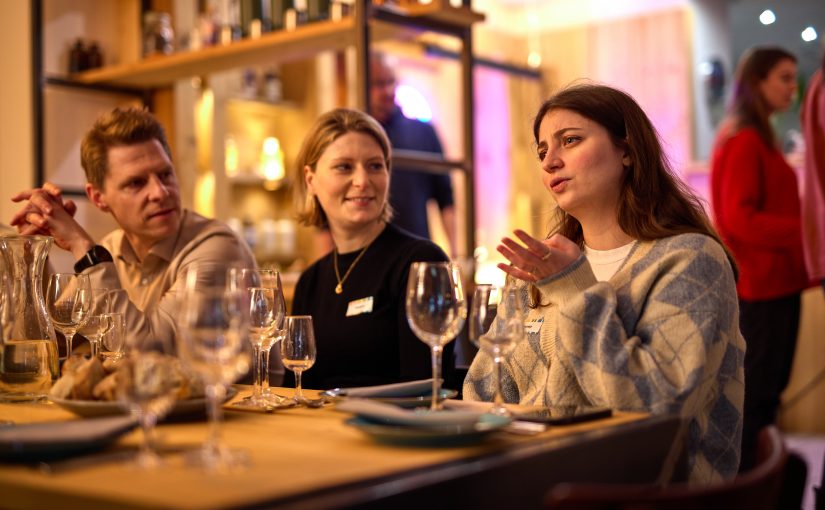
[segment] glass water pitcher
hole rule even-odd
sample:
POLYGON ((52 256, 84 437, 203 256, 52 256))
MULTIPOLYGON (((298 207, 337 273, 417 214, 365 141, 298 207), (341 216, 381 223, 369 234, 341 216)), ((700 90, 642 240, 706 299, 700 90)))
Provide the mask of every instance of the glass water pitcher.
POLYGON ((0 331, 0 402, 25 402, 45 399, 52 384, 58 375, 58 352, 54 327, 47 312, 43 290, 43 275, 46 259, 53 241, 52 237, 40 236, 0 236, 0 263, 5 266, 6 280, 10 282, 10 299, 4 299, 7 311, 0 310, 0 318, 3 322, 0 331))

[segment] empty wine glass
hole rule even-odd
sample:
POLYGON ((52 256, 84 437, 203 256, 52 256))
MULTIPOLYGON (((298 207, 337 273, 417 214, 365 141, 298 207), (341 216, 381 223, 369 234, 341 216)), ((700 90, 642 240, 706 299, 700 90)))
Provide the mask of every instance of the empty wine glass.
POLYGON ((71 357, 73 339, 78 330, 85 324, 88 319, 92 303, 92 289, 88 275, 69 273, 55 273, 50 276, 47 291, 46 301, 49 314, 56 328, 64 335, 66 342, 66 358, 71 357))
POLYGON ((294 372, 296 385, 295 398, 296 402, 303 404, 307 402, 302 391, 301 375, 303 371, 307 370, 313 366, 316 358, 316 347, 312 316, 287 316, 285 322, 285 335, 281 342, 281 357, 285 368, 294 372))
POLYGON ((510 354, 524 337, 524 317, 520 303, 517 289, 511 286, 503 288, 484 284, 477 286, 474 292, 469 318, 469 336, 471 341, 491 357, 494 363, 495 390, 494 403, 491 413, 501 415, 510 415, 504 405, 501 388, 501 370, 503 359, 510 354))
POLYGON ((244 452, 231 449, 221 441, 220 424, 223 415, 221 406, 226 397, 227 386, 249 370, 249 356, 244 347, 249 330, 249 306, 245 304, 245 292, 231 289, 227 284, 216 284, 215 274, 207 274, 215 269, 206 268, 192 268, 186 274, 186 287, 181 307, 180 334, 177 338, 179 356, 188 368, 201 377, 205 383, 210 423, 210 432, 202 450, 189 458, 191 462, 211 471, 222 471, 247 465, 249 456, 244 452))
POLYGON ((106 315, 109 310, 108 290, 101 288, 93 288, 91 292, 92 298, 87 319, 81 326, 78 331, 89 341, 91 349, 91 356, 96 358, 99 354, 100 348, 100 339, 110 326, 109 320, 106 315))
POLYGON ((441 410, 439 395, 441 380, 441 359, 444 346, 455 338, 462 328, 466 319, 467 309, 458 266, 447 262, 414 262, 410 268, 406 297, 406 311, 408 323, 416 336, 431 348, 433 380, 431 410, 441 410))
POLYGON ((167 415, 173 406, 180 388, 180 364, 175 356, 171 339, 161 336, 155 337, 153 342, 142 344, 126 340, 126 354, 120 362, 117 372, 117 398, 138 421, 143 433, 140 449, 136 456, 136 465, 146 470, 164 464, 156 451, 154 430, 158 421, 167 415))
MULTIPOLYGON (((285 305, 279 272, 271 269, 233 268, 228 269, 228 283, 231 289, 241 289, 262 288, 272 290, 272 322, 268 330, 269 334, 262 334, 260 329, 256 332, 252 330, 249 338, 253 348, 253 394, 249 400, 252 405, 259 406, 266 406, 271 403, 280 404, 284 402, 285 397, 270 392, 269 383, 270 353, 274 343, 282 338, 285 313, 285 305)), ((263 302, 250 300, 250 305, 256 303, 260 306, 263 302)))
POLYGON ((273 290, 260 287, 248 287, 244 292, 246 293, 250 319, 249 323, 250 333, 250 341, 253 347, 253 359, 254 381, 251 403, 256 406, 264 407, 268 406, 262 395, 262 379, 268 379, 268 366, 265 373, 261 354, 265 347, 268 352, 274 338, 275 320, 275 295, 273 290))

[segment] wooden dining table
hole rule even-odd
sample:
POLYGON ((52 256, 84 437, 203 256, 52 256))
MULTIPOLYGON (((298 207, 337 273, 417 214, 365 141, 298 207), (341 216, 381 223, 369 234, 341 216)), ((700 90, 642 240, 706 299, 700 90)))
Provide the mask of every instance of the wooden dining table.
MULTIPOLYGON (((0 463, 0 508, 39 508, 130 509, 153 508, 198 509, 255 508, 540 508, 544 495, 554 484, 565 481, 651 482, 657 478, 678 434, 680 421, 677 417, 656 417, 635 413, 615 412, 611 417, 574 425, 554 426, 538 434, 522 435, 500 430, 471 446, 400 446, 380 443, 344 422, 351 416, 330 405, 318 409, 298 407, 264 413, 227 410, 221 428, 224 443, 249 454, 249 465, 229 472, 208 472, 187 464, 182 453, 201 446, 209 431, 205 418, 161 423, 156 429, 165 464, 153 469, 140 469, 128 455, 141 443, 140 430, 134 429, 103 450, 45 464, 0 463)), ((81 419, 56 405, 47 403, 0 404, 0 419, 16 424, 81 419)), ((241 387, 234 401, 249 394, 249 387, 241 387)), ((280 394, 291 395, 291 389, 274 388, 280 394)))

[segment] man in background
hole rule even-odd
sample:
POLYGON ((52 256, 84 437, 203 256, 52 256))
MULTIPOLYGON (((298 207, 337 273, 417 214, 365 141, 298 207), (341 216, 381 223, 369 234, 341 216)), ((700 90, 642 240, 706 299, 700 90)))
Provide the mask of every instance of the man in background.
POLYGON ((215 267, 218 272, 230 266, 257 267, 248 246, 226 225, 182 208, 179 187, 164 129, 150 112, 135 108, 118 108, 98 119, 81 143, 81 161, 87 180, 85 187, 87 197, 96 208, 111 215, 120 227, 97 243, 74 218, 75 206, 71 201, 63 201, 60 188, 52 184, 18 193, 11 200, 26 204, 10 221, 23 234, 42 234, 54 237, 56 245, 72 254, 76 262, 74 272, 89 274, 94 289, 121 290, 112 304, 115 310, 124 314, 131 341, 150 346, 155 339, 171 339, 175 336, 187 269, 191 267, 215 267))
MULTIPOLYGON (((394 211, 393 223, 418 236, 429 239, 430 235, 427 216, 427 204, 431 199, 436 201, 448 240, 450 255, 456 257, 456 220, 452 187, 449 175, 430 173, 407 167, 400 167, 393 165, 390 183, 390 203, 394 211)), ((395 72, 388 64, 383 55, 376 53, 370 57, 370 103, 371 113, 381 124, 387 133, 393 149, 428 152, 443 156, 442 146, 434 129, 430 124, 405 117, 395 102, 396 80, 395 72)))

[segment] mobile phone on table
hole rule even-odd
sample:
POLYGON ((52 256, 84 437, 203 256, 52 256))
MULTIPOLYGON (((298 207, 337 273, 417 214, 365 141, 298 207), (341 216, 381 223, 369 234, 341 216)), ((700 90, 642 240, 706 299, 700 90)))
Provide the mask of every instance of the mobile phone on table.
POLYGON ((515 414, 515 420, 535 422, 556 425, 574 424, 608 417, 612 416, 612 410, 606 407, 588 406, 553 406, 515 414))

